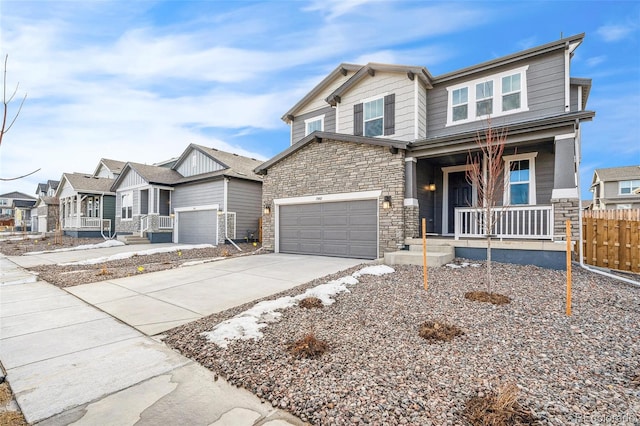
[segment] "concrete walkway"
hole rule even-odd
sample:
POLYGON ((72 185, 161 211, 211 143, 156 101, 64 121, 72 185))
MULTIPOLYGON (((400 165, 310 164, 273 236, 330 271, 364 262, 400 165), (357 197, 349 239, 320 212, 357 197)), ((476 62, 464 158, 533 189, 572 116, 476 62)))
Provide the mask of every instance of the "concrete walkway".
POLYGON ((143 249, 130 246, 9 258, 0 256, 0 360, 27 422, 45 425, 96 425, 170 424, 201 425, 272 425, 304 424, 299 419, 260 401, 256 396, 245 390, 233 387, 197 363, 176 353, 161 342, 145 335, 111 316, 110 312, 149 334, 165 330, 177 324, 284 290, 318 277, 361 263, 357 260, 281 255, 250 256, 70 288, 70 292, 41 281, 20 267, 75 261, 127 251, 143 249), (74 293, 98 305, 99 310, 70 293, 74 293))
POLYGON ((96 425, 170 424, 201 425, 272 425, 303 424, 299 419, 263 403, 251 393, 231 386, 222 379, 216 380, 209 370, 171 350, 162 343, 144 335, 66 292, 45 282, 32 282, 32 276, 5 257, 0 257, 0 269, 14 279, 22 275, 23 283, 0 283, 0 359, 20 407, 28 422, 46 425, 96 425))

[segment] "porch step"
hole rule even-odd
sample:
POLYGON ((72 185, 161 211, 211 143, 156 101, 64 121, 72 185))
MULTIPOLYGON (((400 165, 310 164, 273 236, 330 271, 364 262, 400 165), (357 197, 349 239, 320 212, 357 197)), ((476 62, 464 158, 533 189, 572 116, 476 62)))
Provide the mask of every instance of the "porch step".
POLYGON ((150 240, 146 237, 142 237, 135 235, 127 235, 123 237, 123 241, 128 245, 143 244, 150 244, 150 240))
MULTIPOLYGON (((409 250, 403 250, 384 254, 384 263, 390 265, 423 265, 423 259, 422 246, 414 245, 413 244, 409 246, 409 250)), ((437 267, 442 266, 452 261, 455 256, 455 247, 444 245, 433 245, 427 247, 427 267, 437 267)))

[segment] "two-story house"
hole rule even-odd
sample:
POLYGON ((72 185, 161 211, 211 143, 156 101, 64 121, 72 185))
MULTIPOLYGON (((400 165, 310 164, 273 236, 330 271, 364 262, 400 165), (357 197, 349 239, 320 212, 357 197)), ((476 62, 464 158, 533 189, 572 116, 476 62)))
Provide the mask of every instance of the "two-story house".
POLYGON ((596 210, 619 209, 636 209, 640 208, 640 165, 629 166, 595 169, 590 190, 593 194, 592 209, 596 210))
POLYGON ((54 195, 59 183, 57 180, 49 180, 45 183, 39 183, 36 190, 36 194, 38 198, 31 212, 31 231, 45 233, 55 231, 59 223, 59 201, 54 195))
POLYGON ((0 195, 0 216, 5 219, 10 220, 15 218, 14 201, 19 201, 18 205, 22 205, 25 203, 20 203, 21 201, 28 202, 35 202, 35 198, 26 194, 19 192, 15 191, 0 195))
POLYGON ((571 58, 585 36, 580 34, 435 77, 425 67, 370 63, 365 65, 341 64, 286 113, 282 119, 290 125, 291 146, 256 169, 263 176, 263 245, 278 252, 373 258, 405 246, 407 239, 420 236, 421 218, 426 218, 426 231, 458 241, 486 235, 476 189, 466 178, 469 154, 479 152, 476 139, 483 136, 490 117, 493 128, 507 131, 503 158, 506 182, 500 204, 504 205, 497 227, 490 231, 501 239, 555 240, 563 238, 565 218, 577 219, 579 208, 575 175, 579 153, 581 123, 592 119, 596 113, 585 110, 592 80, 571 77, 571 58))

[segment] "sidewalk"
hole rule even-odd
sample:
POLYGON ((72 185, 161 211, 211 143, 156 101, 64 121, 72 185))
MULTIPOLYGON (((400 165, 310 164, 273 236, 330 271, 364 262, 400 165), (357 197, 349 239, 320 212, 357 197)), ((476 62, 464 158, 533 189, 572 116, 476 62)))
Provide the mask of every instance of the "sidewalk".
POLYGON ((0 255, 0 358, 13 391, 27 421, 44 425, 122 425, 145 424, 224 425, 272 425, 303 424, 299 419, 260 401, 256 396, 245 390, 232 387, 222 379, 215 380, 212 372, 171 350, 162 343, 139 332, 61 289, 42 281, 35 282, 33 276, 5 257, 0 255))

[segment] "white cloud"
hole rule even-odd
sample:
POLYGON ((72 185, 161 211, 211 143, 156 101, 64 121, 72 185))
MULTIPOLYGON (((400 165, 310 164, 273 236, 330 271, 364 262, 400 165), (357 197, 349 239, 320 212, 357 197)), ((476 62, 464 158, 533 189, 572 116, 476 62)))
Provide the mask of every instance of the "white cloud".
POLYGON ((606 55, 598 55, 600 56, 591 57, 586 60, 586 62, 589 67, 594 67, 603 63, 606 61, 607 57, 606 55))
POLYGON ((637 29, 637 25, 629 25, 619 24, 617 25, 605 25, 598 28, 596 32, 600 36, 607 42, 614 42, 619 41, 626 38, 630 35, 637 29))

